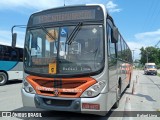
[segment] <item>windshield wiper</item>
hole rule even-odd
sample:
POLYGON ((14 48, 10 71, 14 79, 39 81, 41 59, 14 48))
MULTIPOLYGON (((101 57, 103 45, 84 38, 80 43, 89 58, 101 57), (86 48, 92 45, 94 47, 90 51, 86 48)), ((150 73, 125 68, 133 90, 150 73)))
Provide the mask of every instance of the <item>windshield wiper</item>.
POLYGON ((67 40, 66 42, 69 46, 71 44, 78 33, 81 28, 81 27, 83 23, 81 22, 79 22, 73 30, 67 40))
MULTIPOLYGON (((52 39, 54 40, 55 38, 49 33, 45 27, 41 25, 42 26, 40 26, 45 33, 52 39)), ((57 48, 58 50, 58 44, 57 46, 55 41, 56 50, 57 48)))
POLYGON ((40 26, 45 33, 52 39, 54 40, 55 38, 47 31, 45 27, 41 25, 42 26, 40 26))

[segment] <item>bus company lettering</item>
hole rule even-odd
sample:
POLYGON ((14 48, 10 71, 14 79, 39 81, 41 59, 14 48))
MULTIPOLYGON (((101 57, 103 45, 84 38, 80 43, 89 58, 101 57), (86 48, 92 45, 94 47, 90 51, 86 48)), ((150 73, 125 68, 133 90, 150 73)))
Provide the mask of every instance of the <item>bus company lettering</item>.
MULTIPOLYGON (((82 93, 82 89, 62 89, 63 92, 73 92, 82 93)), ((50 88, 38 86, 36 88, 37 90, 48 91, 54 91, 56 89, 52 88, 50 88)))
POLYGON ((37 90, 48 91, 53 91, 55 89, 51 88, 50 88, 38 86, 36 88, 37 90))
POLYGON ((82 89, 62 89, 63 92, 73 92, 82 93, 82 89))

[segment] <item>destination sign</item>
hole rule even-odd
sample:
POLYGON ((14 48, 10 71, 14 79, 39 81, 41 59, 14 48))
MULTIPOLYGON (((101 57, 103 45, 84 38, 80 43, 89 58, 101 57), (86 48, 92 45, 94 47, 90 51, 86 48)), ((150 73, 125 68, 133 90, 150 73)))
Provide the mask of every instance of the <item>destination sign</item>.
POLYGON ((48 13, 44 14, 44 12, 41 16, 40 14, 35 16, 33 16, 33 20, 32 24, 36 25, 37 24, 41 24, 55 22, 69 21, 82 20, 90 20, 95 19, 95 10, 93 9, 89 9, 91 10, 82 10, 74 11, 60 12, 54 13, 56 12, 48 13))

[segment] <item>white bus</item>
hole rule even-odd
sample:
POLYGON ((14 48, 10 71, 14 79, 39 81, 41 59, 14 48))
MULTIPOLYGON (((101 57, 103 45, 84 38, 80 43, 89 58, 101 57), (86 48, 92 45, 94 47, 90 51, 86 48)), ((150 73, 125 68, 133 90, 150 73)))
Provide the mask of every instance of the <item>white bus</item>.
POLYGON ((22 81, 23 75, 23 49, 21 48, 12 48, 11 46, 1 45, 0 46, 0 86, 6 84, 8 80, 21 79, 22 81))
MULTIPOLYGON (((130 84, 132 72, 132 58, 131 51, 116 27, 113 20, 109 14, 108 14, 104 5, 80 5, 78 6, 68 6, 50 9, 32 14, 29 19, 26 31, 24 50, 24 76, 22 94, 23 105, 51 110, 64 111, 68 111, 104 115, 113 107, 118 107, 121 94, 130 84)), ((16 33, 13 33, 13 41, 15 41, 16 33)))

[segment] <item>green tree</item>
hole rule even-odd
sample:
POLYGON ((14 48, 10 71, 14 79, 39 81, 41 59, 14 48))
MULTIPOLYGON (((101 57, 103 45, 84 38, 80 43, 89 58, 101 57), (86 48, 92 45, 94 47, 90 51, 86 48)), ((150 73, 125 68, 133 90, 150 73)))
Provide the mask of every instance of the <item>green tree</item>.
POLYGON ((146 52, 143 46, 140 50, 142 52, 140 53, 141 55, 140 63, 144 65, 146 63, 147 59, 146 60, 147 55, 146 57, 146 52))
POLYGON ((159 48, 151 47, 147 47, 145 48, 143 47, 139 50, 141 50, 141 54, 140 52, 141 56, 140 63, 144 65, 145 63, 149 62, 153 62, 157 64, 158 65, 160 65, 160 49, 159 48))

